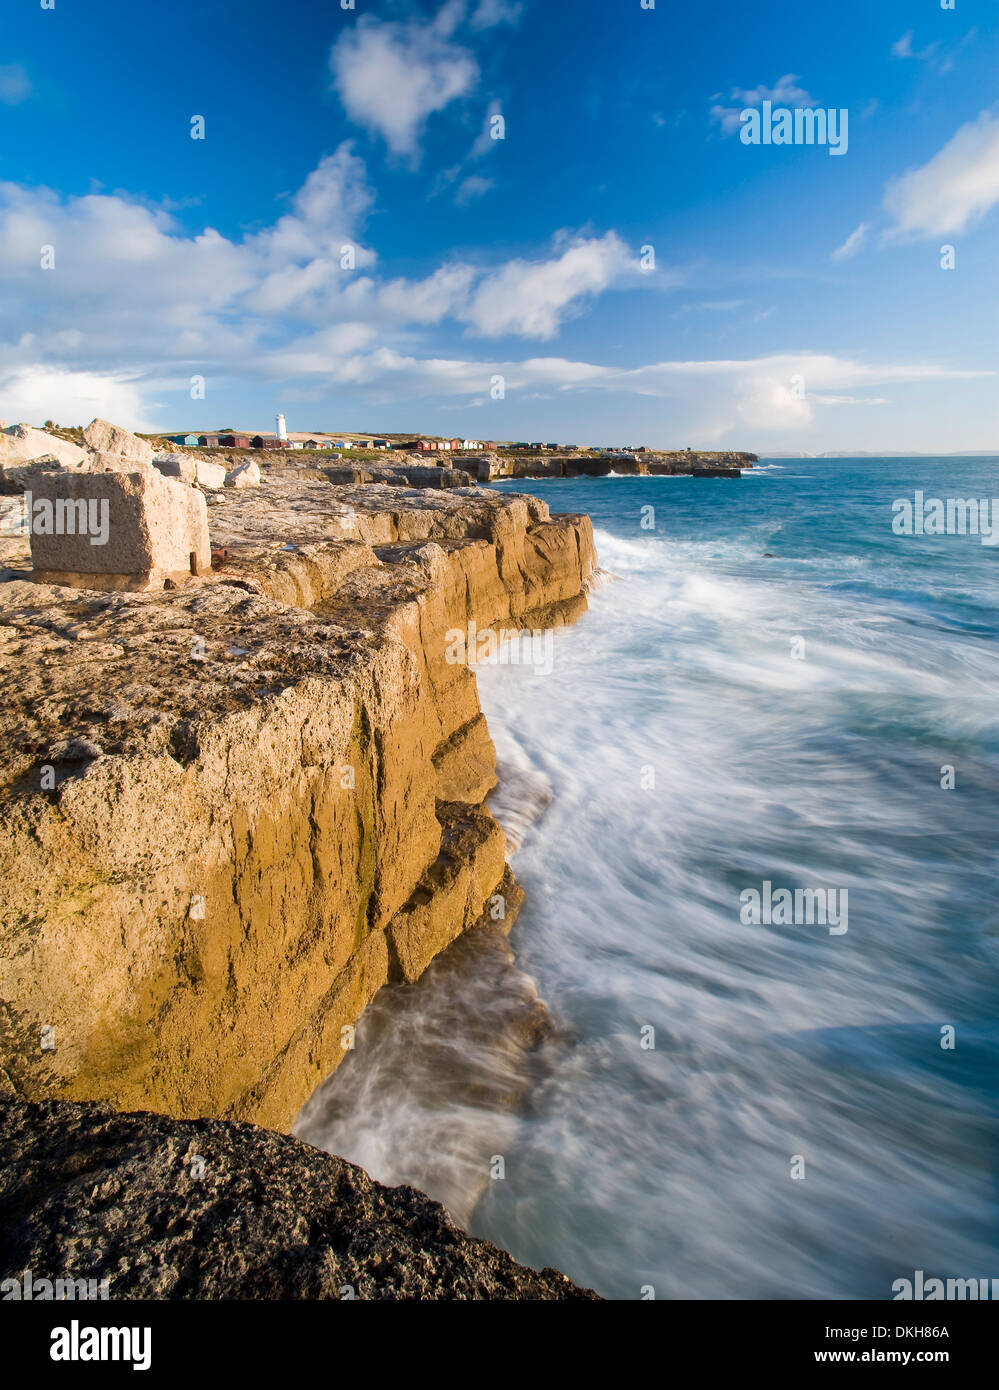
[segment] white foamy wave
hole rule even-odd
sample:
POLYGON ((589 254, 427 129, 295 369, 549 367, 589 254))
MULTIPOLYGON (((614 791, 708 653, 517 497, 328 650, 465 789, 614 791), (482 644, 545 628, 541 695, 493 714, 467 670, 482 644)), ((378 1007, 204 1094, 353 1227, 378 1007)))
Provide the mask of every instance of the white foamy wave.
POLYGON ((509 852, 516 851, 551 803, 553 793, 550 781, 532 762, 525 750, 502 719, 497 718, 490 728, 497 754, 497 784, 488 797, 489 807, 505 834, 509 852))
POLYGON ((996 1210, 990 1186, 992 1113, 981 1079, 996 1048, 991 821, 984 813, 999 775, 994 729, 998 652, 961 614, 949 623, 921 574, 919 602, 909 601, 899 559, 846 546, 832 559, 810 549, 776 563, 761 557, 787 516, 749 514, 719 535, 698 527, 680 537, 597 526, 599 559, 621 581, 596 588, 582 622, 555 634, 555 667, 542 679, 526 667, 481 668, 477 682, 502 769, 491 803, 508 834, 527 901, 511 937, 523 976, 497 977, 473 959, 466 975, 427 975, 434 997, 390 991, 375 1002, 387 1020, 329 1082, 322 1106, 297 1132, 366 1163, 382 1180, 415 1182, 447 1200, 481 1233, 533 1265, 553 1264, 608 1295, 632 1299, 649 1283, 658 1297, 885 1298, 896 1275, 912 1268, 987 1269, 996 1210), (763 883, 848 892, 849 930, 744 925, 740 894, 763 883), (537 1054, 494 1047, 504 1030, 494 1010, 516 978, 537 980, 560 1030, 537 1054), (955 1021, 962 1046, 953 1054, 940 1048, 941 1021, 955 1021), (484 1165, 497 1153, 505 1157, 504 1181, 484 1181, 484 1165), (944 791, 940 770, 957 765, 960 791, 944 791), (791 1181, 792 1155, 804 1156, 807 1182, 791 1181))

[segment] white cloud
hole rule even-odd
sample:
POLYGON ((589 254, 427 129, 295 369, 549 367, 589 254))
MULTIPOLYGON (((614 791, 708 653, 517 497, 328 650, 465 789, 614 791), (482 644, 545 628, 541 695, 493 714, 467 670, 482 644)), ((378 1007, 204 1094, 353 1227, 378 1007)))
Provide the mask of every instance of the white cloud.
POLYGON ((481 130, 465 157, 456 164, 438 172, 433 191, 434 196, 457 183, 459 184, 454 198, 456 205, 462 205, 489 190, 493 185, 493 180, 480 175, 471 174, 462 179, 463 172, 468 162, 479 160, 502 145, 502 140, 494 137, 494 129, 503 129, 495 124, 494 118, 502 114, 499 100, 493 100, 487 109, 481 130))
POLYGON ((491 179, 476 175, 471 175, 462 180, 455 195, 455 204, 464 205, 483 195, 492 189, 495 182, 491 179))
MULTIPOLYGON (((903 385, 991 376, 989 371, 945 369, 933 364, 865 364, 832 355, 812 353, 788 353, 752 359, 662 362, 623 372, 608 369, 589 385, 656 396, 682 395, 688 409, 700 406, 702 418, 733 422, 718 428, 718 436, 736 427, 769 433, 806 429, 813 421, 813 407, 846 404, 842 393, 890 384, 903 385)), ((851 397, 849 404, 882 405, 882 398, 851 397)))
POLYGON ((500 101, 495 99, 490 103, 485 116, 482 129, 468 154, 467 159, 478 159, 495 149, 502 142, 493 137, 494 118, 502 114, 500 101))
POLYGON ((394 153, 415 160, 428 118, 471 91, 478 82, 479 68, 471 51, 450 39, 457 13, 444 9, 435 21, 383 21, 365 15, 333 45, 329 61, 333 84, 350 119, 373 134, 381 136, 394 153))
MULTIPOLYGON (((748 447, 754 434, 808 433, 817 407, 861 406, 882 407, 884 396, 852 394, 888 384, 900 387, 992 376, 988 371, 951 370, 931 364, 868 364, 817 353, 778 354, 752 359, 659 362, 628 370, 559 357, 483 360, 424 358, 381 347, 353 355, 335 364, 336 382, 350 384, 374 402, 426 397, 464 397, 468 405, 479 403, 495 373, 504 376, 508 398, 542 392, 566 393, 592 391, 671 400, 671 410, 702 438, 718 439, 737 430, 748 447)), ((316 372, 329 371, 332 365, 315 362, 316 372)))
POLYGON ((18 64, 0 65, 0 103, 12 106, 22 103, 33 95, 33 89, 31 81, 24 67, 18 64))
POLYGON ((539 260, 513 259, 491 270, 451 261, 423 280, 394 279, 377 290, 376 305, 397 323, 437 324, 449 318, 464 324, 469 335, 492 339, 506 335, 545 340, 554 336, 565 319, 580 312, 589 298, 611 288, 639 282, 637 262, 619 236, 612 230, 601 237, 561 233, 555 239, 555 255, 539 260))
POLYGON ((892 233, 937 236, 963 233, 970 224, 984 216, 999 200, 999 116, 986 110, 977 119, 962 126, 942 149, 924 165, 891 181, 885 190, 884 204, 894 223, 892 233))
POLYGON ((50 419, 61 425, 86 424, 97 415, 115 420, 129 421, 133 428, 156 428, 150 424, 143 401, 143 393, 138 385, 121 375, 69 370, 39 363, 0 369, 0 400, 7 423, 22 422, 35 423, 50 419))
POLYGON ((971 28, 958 40, 945 46, 939 41, 930 42, 925 48, 919 49, 914 48, 914 30, 908 30, 891 47, 891 58, 903 60, 914 60, 926 63, 936 70, 947 72, 952 70, 958 54, 969 44, 974 42, 977 36, 977 29, 971 28))
POLYGON ((480 0, 472 14, 469 22, 472 29, 479 30, 494 27, 500 24, 517 24, 525 6, 517 0, 480 0))
MULTIPOLYGON (((977 433, 986 417, 975 420, 963 438, 954 431, 953 406, 959 383, 982 379, 964 390, 987 410, 995 373, 952 369, 932 363, 865 363, 812 351, 733 360, 663 361, 629 369, 560 357, 458 359, 429 357, 382 346, 333 365, 337 390, 344 388, 373 415, 411 401, 425 411, 480 410, 489 417, 469 432, 504 435, 524 430, 515 423, 522 400, 547 400, 552 434, 575 440, 640 437, 653 446, 672 447, 688 443, 701 447, 766 448, 820 449, 843 443, 856 450, 858 429, 863 431, 863 448, 981 448, 991 441, 977 433), (490 381, 497 373, 505 378, 506 404, 498 407, 489 398, 490 381), (886 397, 877 387, 892 386, 892 409, 885 409, 886 397)), ((317 373, 316 399, 321 394, 323 377, 317 373)))
POLYGON ((379 294, 379 303, 401 322, 435 325, 465 305, 477 272, 471 266, 455 263, 442 267, 422 281, 396 279, 386 284, 379 294))
POLYGON ((735 392, 735 406, 740 419, 752 429, 787 430, 810 424, 813 418, 811 404, 805 395, 800 394, 796 382, 763 373, 752 372, 740 383, 735 392))
POLYGON ((92 349, 99 351, 105 334, 111 342, 128 333, 129 324, 142 324, 143 339, 153 353, 177 343, 179 333, 203 342, 232 332, 220 315, 238 307, 244 315, 288 310, 322 313, 347 279, 339 265, 342 245, 355 247, 355 264, 361 268, 374 258, 357 240, 371 199, 362 162, 346 146, 322 160, 275 224, 234 243, 210 227, 191 237, 180 231, 172 215, 119 195, 92 194, 63 200, 50 191, 0 183, 0 271, 6 292, 33 309, 22 320, 63 327, 86 326, 92 349), (54 247, 55 269, 40 270, 40 247, 54 247))
POLYGON ((786 74, 778 79, 773 88, 761 85, 751 89, 732 88, 728 100, 736 105, 720 104, 722 97, 720 93, 715 95, 709 114, 711 122, 720 126, 723 135, 730 135, 739 129, 742 109, 759 107, 765 101, 770 101, 776 106, 811 108, 815 103, 807 91, 798 85, 799 78, 792 74, 786 74))
MULTIPOLYGON (((871 365, 814 353, 788 353, 744 360, 660 361, 627 369, 557 356, 493 361, 488 356, 434 357, 420 338, 434 324, 462 325, 466 337, 550 339, 567 319, 604 291, 647 284, 629 247, 615 231, 561 233, 547 253, 486 267, 451 260, 419 279, 385 278, 360 240, 371 199, 363 165, 346 146, 324 159, 273 224, 233 242, 211 227, 191 236, 164 210, 104 193, 63 199, 50 191, 0 184, 0 291, 7 325, 32 325, 0 333, 0 416, 77 423, 100 413, 135 428, 176 423, 178 397, 185 398, 193 373, 208 377, 210 396, 228 382, 280 384, 287 396, 351 390, 361 403, 434 397, 466 403, 487 398, 492 375, 504 375, 508 393, 598 391, 623 398, 622 417, 630 418, 636 396, 670 400, 670 420, 696 438, 807 430, 819 405, 827 417, 849 401, 877 405, 874 389, 989 375, 926 365, 871 365), (342 270, 338 256, 344 240, 357 248, 357 270, 342 270), (56 247, 56 269, 39 268, 39 247, 56 247), (169 412, 158 403, 167 391, 174 397, 169 412)), ((701 308, 732 308, 733 302, 709 299, 701 308)))
POLYGON ((932 43, 926 48, 918 51, 913 48, 914 30, 908 30, 891 46, 891 57, 898 59, 914 59, 924 61, 930 58, 939 46, 937 43, 932 43))
POLYGON ((832 259, 838 261, 849 259, 859 251, 865 240, 870 229, 870 223, 862 222, 832 254, 832 259))
POLYGON ((487 276, 477 287, 460 316, 482 337, 496 337, 508 334, 545 339, 553 336, 568 312, 572 312, 586 296, 599 293, 634 272, 634 263, 625 244, 613 231, 600 238, 575 238, 560 255, 544 261, 514 260, 487 276))
POLYGON ((50 190, 0 183, 0 291, 7 325, 31 324, 30 330, 0 332, 0 374, 30 370, 12 397, 52 416, 46 397, 108 397, 103 414, 117 413, 126 424, 148 423, 152 390, 186 391, 194 374, 211 380, 315 378, 372 381, 384 375, 393 360, 373 345, 405 342, 426 327, 452 321, 468 336, 551 338, 566 319, 604 290, 639 280, 637 265, 617 234, 559 234, 549 254, 488 266, 449 261, 422 278, 383 278, 361 236, 372 199, 362 163, 346 145, 321 161, 273 224, 232 241, 211 227, 189 235, 167 211, 117 193, 62 198, 50 190), (42 270, 39 251, 54 246, 55 269, 42 270), (345 269, 340 260, 345 247, 353 248, 354 269, 345 269), (46 386, 28 390, 45 373, 46 386))

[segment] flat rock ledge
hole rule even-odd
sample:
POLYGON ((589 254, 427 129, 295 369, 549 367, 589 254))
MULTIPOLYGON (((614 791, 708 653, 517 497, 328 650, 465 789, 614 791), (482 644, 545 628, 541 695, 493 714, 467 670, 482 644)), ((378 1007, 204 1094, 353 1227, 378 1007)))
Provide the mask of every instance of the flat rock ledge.
POLYGON ((362 1169, 290 1137, 247 1124, 208 1119, 177 1120, 151 1113, 119 1113, 102 1103, 0 1101, 0 1279, 20 1279, 27 1268, 35 1279, 109 1279, 109 1298, 118 1299, 579 1300, 599 1297, 552 1269, 530 1270, 490 1243, 463 1234, 441 1205, 410 1187, 386 1188, 372 1181, 362 1169))

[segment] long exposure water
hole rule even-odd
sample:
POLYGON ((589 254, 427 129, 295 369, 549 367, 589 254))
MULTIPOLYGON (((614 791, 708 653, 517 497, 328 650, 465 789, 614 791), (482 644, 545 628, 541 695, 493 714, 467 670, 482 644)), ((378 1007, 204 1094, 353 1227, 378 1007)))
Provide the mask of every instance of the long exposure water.
POLYGON ((518 966, 545 1000, 557 1031, 528 1057, 487 1045, 500 988, 474 962, 436 963, 416 986, 383 991, 359 1026, 359 1047, 307 1105, 295 1132, 364 1165, 382 1182, 411 1181, 447 1201, 459 1218, 530 1265, 553 1265, 611 1298, 699 1298, 889 1298, 899 1277, 999 1277, 996 823, 999 780, 999 550, 974 535, 895 535, 892 502, 913 496, 990 499, 999 492, 998 459, 768 460, 739 480, 616 477, 498 484, 593 518, 600 563, 617 578, 596 590, 581 622, 556 634, 552 671, 507 663, 479 668, 480 697, 501 758, 496 812, 505 825, 520 801, 535 808, 511 864, 528 897, 510 938, 518 966), (843 911, 838 922, 746 922, 746 893, 820 889, 843 911), (455 1057, 484 1084, 454 1088, 455 1057))

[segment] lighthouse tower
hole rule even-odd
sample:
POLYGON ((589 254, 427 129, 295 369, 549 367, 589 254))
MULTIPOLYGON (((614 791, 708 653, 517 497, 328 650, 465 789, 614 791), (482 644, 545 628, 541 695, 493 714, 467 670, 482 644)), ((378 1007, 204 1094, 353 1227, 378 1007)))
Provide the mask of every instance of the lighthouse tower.
POLYGON ((276 432, 278 440, 283 442, 287 442, 288 438, 286 426, 285 417, 281 412, 276 415, 276 432))

